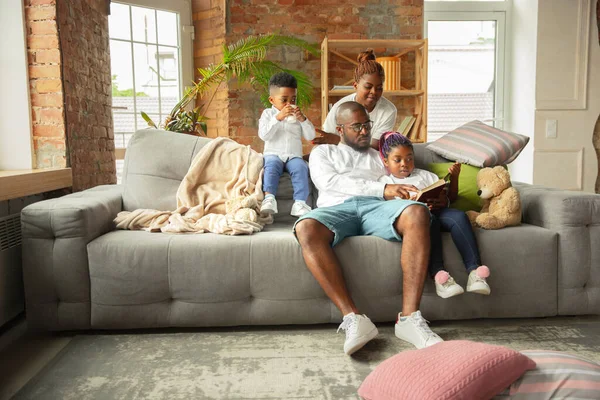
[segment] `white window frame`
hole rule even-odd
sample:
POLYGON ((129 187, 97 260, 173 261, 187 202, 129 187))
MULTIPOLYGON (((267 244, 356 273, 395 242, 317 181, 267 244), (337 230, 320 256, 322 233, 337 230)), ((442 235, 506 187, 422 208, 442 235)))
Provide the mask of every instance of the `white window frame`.
POLYGON ((506 68, 508 64, 507 37, 507 24, 510 19, 511 0, 483 2, 472 1, 426 1, 424 3, 424 37, 428 37, 428 21, 495 21, 497 30, 496 37, 495 66, 494 118, 483 122, 493 123, 495 127, 503 129, 506 122, 506 112, 508 108, 506 92, 506 68))
POLYGON ((0 54, 0 86, 2 90, 0 94, 0 170, 22 170, 35 168, 34 161, 32 130, 31 105, 30 100, 26 30, 24 3, 20 0, 5 0, 0 5, 0 19, 4 34, 0 39, 0 46, 2 50, 0 54))
MULTIPOLYGON (((161 0, 116 0, 112 2, 128 5, 149 8, 164 11, 173 12, 179 14, 179 29, 180 51, 179 57, 180 63, 180 67, 181 86, 179 96, 182 97, 186 88, 190 86, 194 80, 193 67, 193 49, 194 29, 192 19, 192 6, 190 0, 171 0, 167 1, 161 0)), ((126 148, 115 148, 116 160, 124 159, 126 148)), ((137 109, 134 118, 137 125, 137 109)))

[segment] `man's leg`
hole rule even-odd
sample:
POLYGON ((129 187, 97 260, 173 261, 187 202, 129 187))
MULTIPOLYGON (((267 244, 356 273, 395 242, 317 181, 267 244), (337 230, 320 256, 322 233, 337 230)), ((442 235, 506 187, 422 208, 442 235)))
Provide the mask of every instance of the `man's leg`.
POLYGON ((430 248, 430 238, 429 234, 430 224, 430 214, 427 208, 419 205, 411 205, 406 208, 398 218, 395 224, 395 228, 398 234, 402 235, 402 245, 401 260, 403 275, 403 294, 402 315, 407 316, 419 310, 420 303, 427 274, 430 248))
POLYGON ((334 233, 321 223, 314 219, 307 218, 298 222, 295 228, 297 237, 302 249, 302 253, 306 264, 308 268, 327 295, 340 311, 344 315, 354 312, 359 313, 348 292, 339 262, 331 246, 334 239, 334 233))
POLYGON ((349 355, 361 348, 378 334, 378 330, 368 317, 358 314, 357 309, 347 289, 339 261, 333 250, 334 246, 345 237, 357 235, 359 226, 356 214, 356 206, 352 200, 336 206, 316 209, 301 217, 294 227, 295 232, 302 249, 303 257, 308 268, 330 299, 342 313, 343 321, 338 329, 346 331, 346 338, 344 344, 344 352, 349 355))

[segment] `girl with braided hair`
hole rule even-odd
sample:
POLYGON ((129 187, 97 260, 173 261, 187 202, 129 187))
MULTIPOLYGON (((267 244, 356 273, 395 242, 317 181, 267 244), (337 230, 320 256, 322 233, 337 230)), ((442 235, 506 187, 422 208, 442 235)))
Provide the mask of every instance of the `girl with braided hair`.
POLYGON ((376 57, 372 49, 359 53, 357 58, 358 64, 354 71, 354 83, 355 93, 344 97, 334 104, 323 124, 323 130, 315 129, 321 135, 313 140, 313 144, 335 144, 339 143, 340 139, 336 132, 336 125, 335 117, 338 107, 342 104, 349 101, 355 101, 363 105, 367 110, 370 119, 373 123, 372 134, 371 147, 377 150, 380 136, 385 132, 393 130, 395 125, 397 110, 393 103, 382 96, 383 92, 383 84, 385 80, 385 74, 382 65, 376 61, 376 57))
MULTIPOLYGON (((491 291, 486 279, 489 275, 489 268, 481 264, 480 256, 477 243, 469 219, 463 211, 448 207, 451 200, 455 200, 458 193, 458 179, 460 172, 460 164, 456 163, 448 169, 451 179, 448 192, 443 191, 440 198, 427 202, 432 216, 430 231, 431 246, 429 268, 430 276, 435 280, 436 292, 441 298, 448 298, 464 293, 464 289, 453 279, 443 265, 442 245, 441 232, 450 232, 454 243, 462 257, 468 274, 467 291, 485 295, 489 295, 491 291)), ((382 176, 378 181, 393 184, 406 184, 413 185, 420 190, 438 181, 438 176, 431 172, 416 168, 414 164, 414 152, 412 143, 409 139, 397 132, 385 132, 379 140, 379 152, 385 166, 390 174, 382 176)))

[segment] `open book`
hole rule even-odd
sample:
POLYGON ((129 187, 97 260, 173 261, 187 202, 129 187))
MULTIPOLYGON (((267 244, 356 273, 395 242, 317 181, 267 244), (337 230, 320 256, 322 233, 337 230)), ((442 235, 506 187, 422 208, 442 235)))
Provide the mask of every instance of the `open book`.
POLYGON ((438 198, 446 186, 446 180, 440 178, 439 180, 423 189, 418 191, 414 199, 414 200, 425 203, 429 200, 438 198))

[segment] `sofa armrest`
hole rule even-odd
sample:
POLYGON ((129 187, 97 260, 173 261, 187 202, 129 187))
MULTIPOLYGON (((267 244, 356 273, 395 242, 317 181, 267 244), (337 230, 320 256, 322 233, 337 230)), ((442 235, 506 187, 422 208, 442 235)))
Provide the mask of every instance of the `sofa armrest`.
POLYGON ((88 265, 87 244, 96 238, 114 229, 113 219, 122 209, 122 185, 106 185, 54 199, 37 202, 26 207, 21 211, 23 267, 28 325, 39 329, 54 330, 82 329, 90 327, 90 283, 88 265))
POLYGON ((558 248, 558 297, 559 301, 558 308, 559 315, 600 314, 600 195, 588 193, 547 188, 543 186, 515 183, 514 186, 520 193, 522 205, 523 222, 543 227, 559 233, 558 248))

